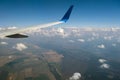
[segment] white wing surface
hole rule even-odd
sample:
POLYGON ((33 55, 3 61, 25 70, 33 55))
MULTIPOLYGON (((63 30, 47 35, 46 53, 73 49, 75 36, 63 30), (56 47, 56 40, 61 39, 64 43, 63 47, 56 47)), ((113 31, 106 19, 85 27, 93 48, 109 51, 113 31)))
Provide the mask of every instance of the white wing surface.
POLYGON ((73 6, 72 4, 61 20, 56 22, 49 23, 41 25, 34 26, 22 28, 13 30, 3 31, 5 32, 0 32, 0 37, 4 37, 15 38, 25 38, 29 36, 21 34, 19 33, 23 33, 26 32, 30 30, 34 30, 42 28, 44 28, 56 25, 63 23, 65 23, 69 18, 73 8, 73 6))

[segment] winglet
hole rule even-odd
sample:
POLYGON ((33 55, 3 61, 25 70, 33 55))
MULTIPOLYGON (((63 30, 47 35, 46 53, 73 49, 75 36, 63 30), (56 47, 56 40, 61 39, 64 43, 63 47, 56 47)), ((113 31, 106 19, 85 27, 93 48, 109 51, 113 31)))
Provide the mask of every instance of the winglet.
POLYGON ((67 21, 69 18, 71 13, 74 6, 72 4, 70 7, 63 17, 60 21, 67 22, 67 21))

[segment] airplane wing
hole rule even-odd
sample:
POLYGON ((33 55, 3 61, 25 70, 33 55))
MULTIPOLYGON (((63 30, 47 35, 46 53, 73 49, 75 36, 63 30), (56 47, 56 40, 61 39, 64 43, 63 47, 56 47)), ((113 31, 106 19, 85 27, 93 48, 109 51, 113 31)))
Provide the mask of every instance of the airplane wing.
POLYGON ((20 34, 26 32, 30 30, 34 30, 42 28, 44 28, 56 25, 63 23, 65 23, 69 18, 73 8, 73 6, 72 4, 61 20, 59 20, 59 21, 46 24, 34 26, 23 28, 18 29, 14 30, 11 30, 3 32, 0 33, 0 37, 4 37, 15 38, 25 38, 29 36, 26 35, 20 34))

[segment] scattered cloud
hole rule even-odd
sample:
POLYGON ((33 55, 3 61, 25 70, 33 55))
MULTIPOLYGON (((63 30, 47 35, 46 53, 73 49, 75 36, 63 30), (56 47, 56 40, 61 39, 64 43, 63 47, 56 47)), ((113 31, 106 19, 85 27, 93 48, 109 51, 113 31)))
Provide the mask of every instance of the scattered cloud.
POLYGON ((8 56, 9 59, 13 58, 13 56, 8 56))
POLYGON ((105 45, 103 44, 99 45, 96 47, 103 49, 105 48, 105 45))
POLYGON ((107 40, 112 40, 112 36, 104 36, 104 39, 107 40))
POLYGON ((104 63, 108 60, 102 59, 97 60, 101 63, 104 63))
POLYGON ((6 42, 0 42, 0 44, 5 45, 9 44, 6 42))
POLYGON ((76 41, 72 40, 69 40, 69 42, 74 43, 76 41))
POLYGON ((87 41, 92 41, 96 39, 93 37, 90 38, 89 37, 87 41))
POLYGON ((113 43, 112 46, 116 47, 115 46, 117 45, 113 43))
POLYGON ((79 39, 76 41, 85 42, 85 40, 83 39, 79 39))
POLYGON ((97 38, 101 35, 100 34, 96 32, 92 32, 92 36, 97 38))
POLYGON ((28 48, 25 44, 21 43, 17 43, 15 46, 12 47, 18 50, 21 51, 28 48))
POLYGON ((99 67, 102 68, 107 69, 111 66, 109 65, 105 63, 104 63, 99 67))
POLYGON ((73 76, 68 79, 70 80, 79 80, 81 78, 81 74, 77 72, 76 72, 72 75, 73 76))
POLYGON ((102 59, 97 60, 101 63, 100 68, 105 69, 107 69, 111 66, 105 62, 107 62, 107 60, 103 59, 102 59))

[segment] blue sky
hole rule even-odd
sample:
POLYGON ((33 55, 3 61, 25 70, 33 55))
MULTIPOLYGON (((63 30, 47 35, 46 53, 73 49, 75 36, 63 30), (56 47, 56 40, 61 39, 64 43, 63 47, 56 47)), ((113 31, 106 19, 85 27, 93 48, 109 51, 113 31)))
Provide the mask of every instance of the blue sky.
POLYGON ((65 24, 60 25, 60 26, 81 27, 117 27, 115 26, 120 27, 120 0, 0 0, 0 26, 16 26, 21 27, 35 25, 47 23, 56 21, 61 19, 61 18, 69 7, 69 6, 73 4, 75 6, 73 10, 72 14, 69 21, 65 24))

